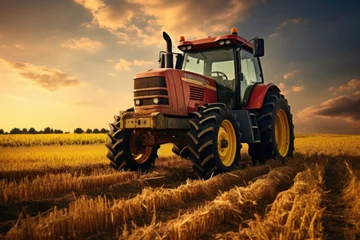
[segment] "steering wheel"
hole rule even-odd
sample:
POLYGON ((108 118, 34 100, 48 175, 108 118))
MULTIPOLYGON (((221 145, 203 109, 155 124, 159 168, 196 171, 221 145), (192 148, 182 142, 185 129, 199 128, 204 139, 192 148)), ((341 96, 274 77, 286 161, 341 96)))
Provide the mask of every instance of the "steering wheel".
POLYGON ((210 73, 210 76, 212 76, 212 74, 216 73, 218 77, 222 77, 222 81, 227 81, 228 79, 227 75, 225 73, 218 71, 214 71, 210 73))

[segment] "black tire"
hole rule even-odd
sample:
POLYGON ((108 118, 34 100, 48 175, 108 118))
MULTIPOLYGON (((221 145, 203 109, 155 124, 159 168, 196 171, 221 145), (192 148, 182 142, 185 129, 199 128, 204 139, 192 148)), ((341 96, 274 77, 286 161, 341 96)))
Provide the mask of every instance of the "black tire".
POLYGON ((284 96, 277 92, 268 92, 264 100, 262 108, 256 112, 259 129, 260 133, 261 143, 249 144, 249 154, 252 158, 254 165, 257 161, 261 164, 263 163, 268 159, 279 159, 284 163, 287 157, 293 157, 294 147, 294 127, 292 117, 288 103, 284 96), (284 156, 279 152, 278 145, 275 138, 275 125, 277 114, 279 110, 283 110, 285 112, 289 127, 289 142, 288 151, 284 156))
MULTIPOLYGON (((239 128, 239 124, 236 120, 236 118, 230 107, 222 103, 210 103, 198 108, 198 112, 191 113, 194 117, 194 119, 189 121, 191 126, 187 134, 189 137, 189 143, 180 153, 180 155, 185 156, 193 162, 193 168, 201 178, 208 178, 215 174, 231 171, 237 167, 240 159, 241 142, 240 144, 241 135, 239 128), (228 126, 232 125, 232 130, 235 135, 235 141, 232 146, 235 151, 230 156, 234 153, 234 159, 227 167, 221 160, 218 148, 218 134, 221 124, 227 119, 228 126)), ((226 148, 229 146, 225 146, 221 148, 226 148)))
MULTIPOLYGON (((157 152, 160 146, 151 147, 151 152, 144 162, 139 163, 134 159, 132 151, 130 146, 133 130, 120 130, 120 122, 121 120, 119 116, 114 116, 114 123, 109 124, 111 130, 107 134, 109 138, 105 145, 108 149, 108 152, 106 156, 110 161, 110 166, 117 170, 126 170, 135 171, 140 170, 142 171, 150 169, 154 164, 155 159, 158 158, 157 152)), ((133 111, 133 109, 129 109, 126 111, 133 111)))

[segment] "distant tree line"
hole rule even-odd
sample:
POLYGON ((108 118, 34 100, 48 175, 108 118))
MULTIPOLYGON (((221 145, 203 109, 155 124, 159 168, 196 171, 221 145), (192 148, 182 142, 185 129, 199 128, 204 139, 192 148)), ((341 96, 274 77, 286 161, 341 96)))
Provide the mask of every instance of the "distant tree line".
MULTIPOLYGON (((47 127, 42 130, 38 131, 34 128, 28 128, 30 129, 24 128, 22 129, 18 128, 14 128, 9 132, 4 132, 4 130, 2 129, 0 129, 0 134, 63 134, 64 132, 63 130, 55 129, 49 128, 51 127, 47 127)), ((75 130, 74 128, 74 133, 105 133, 109 132, 109 131, 103 128, 99 130, 99 129, 96 128, 92 130, 93 129, 88 129, 85 131, 81 128, 76 128, 75 130)), ((65 132, 65 134, 69 134, 71 132, 65 132)))

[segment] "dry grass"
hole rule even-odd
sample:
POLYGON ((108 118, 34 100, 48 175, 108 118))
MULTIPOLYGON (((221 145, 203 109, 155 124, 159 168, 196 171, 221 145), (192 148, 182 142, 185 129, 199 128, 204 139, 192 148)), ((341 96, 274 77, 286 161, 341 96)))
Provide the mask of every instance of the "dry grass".
POLYGON ((177 219, 169 221, 165 224, 153 222, 150 226, 135 229, 131 234, 125 230, 122 236, 123 239, 152 239, 156 238, 167 239, 196 239, 213 228, 225 221, 229 221, 233 219, 238 219, 242 212, 246 208, 251 208, 256 202, 266 198, 276 198, 278 187, 282 185, 290 185, 292 179, 298 171, 302 169, 302 165, 293 165, 278 168, 270 171, 270 173, 259 179, 247 187, 236 187, 220 195, 214 200, 204 205, 198 209, 192 212, 184 214, 177 219))
POLYGON ((347 206, 346 215, 348 224, 352 226, 347 228, 347 234, 349 239, 356 239, 360 237, 360 181, 351 167, 347 161, 344 162, 348 171, 348 182, 345 188, 344 188, 342 196, 347 206))
POLYGON ((279 193, 271 206, 270 210, 262 219, 261 216, 255 215, 255 220, 246 221, 247 228, 240 229, 238 233, 230 232, 222 236, 225 239, 280 239, 323 239, 323 229, 321 221, 324 209, 320 207, 323 191, 322 187, 323 183, 325 162, 319 163, 315 166, 307 169, 297 174, 294 180, 294 184, 289 190, 279 193))
POLYGON ((77 145, 98 144, 102 144, 106 142, 107 138, 107 134, 13 134, 9 134, 7 135, 0 135, 0 147, 22 147, 43 146, 56 145, 60 146, 65 145, 77 145))
POLYGON ((189 180, 184 184, 174 189, 166 189, 162 188, 158 189, 144 188, 142 193, 133 198, 126 200, 115 200, 111 201, 104 197, 99 197, 95 199, 90 199, 83 197, 71 203, 67 209, 55 209, 45 216, 40 216, 36 218, 31 218, 26 217, 10 230, 7 235, 7 239, 26 239, 30 237, 37 239, 40 238, 55 238, 61 236, 67 238, 74 235, 79 236, 92 232, 107 229, 111 226, 113 227, 145 214, 149 214, 156 209, 182 204, 186 201, 190 200, 204 194, 216 194, 218 190, 231 184, 240 184, 245 181, 266 173, 273 167, 279 166, 279 162, 273 162, 268 165, 250 168, 243 170, 236 171, 230 174, 225 174, 217 176, 207 181, 199 180, 193 181, 189 180))
POLYGON ((86 189, 101 187, 132 180, 139 179, 140 176, 145 177, 148 175, 141 175, 137 172, 115 172, 107 174, 99 173, 95 173, 89 176, 80 174, 78 175, 74 175, 66 173, 56 174, 47 174, 43 176, 38 176, 31 181, 27 177, 19 182, 13 181, 9 183, 5 181, 0 181, 0 203, 14 202, 18 201, 42 199, 54 197, 63 194, 79 191, 86 189))

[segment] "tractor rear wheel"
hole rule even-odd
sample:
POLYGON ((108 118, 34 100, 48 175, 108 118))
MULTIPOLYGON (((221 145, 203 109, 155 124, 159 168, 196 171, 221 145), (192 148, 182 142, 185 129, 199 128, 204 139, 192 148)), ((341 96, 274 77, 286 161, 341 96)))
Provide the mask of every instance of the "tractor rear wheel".
POLYGON ((288 103, 284 96, 277 92, 269 92, 265 97, 262 108, 257 113, 257 119, 260 132, 261 143, 249 144, 249 154, 252 158, 255 165, 256 161, 263 163, 268 159, 272 158, 281 160, 284 163, 287 157, 292 157, 294 150, 294 127, 290 110, 288 103))
POLYGON ((195 118, 190 121, 190 129, 187 133, 190 140, 188 145, 184 148, 180 154, 188 153, 187 156, 193 163, 193 168, 201 178, 208 178, 213 174, 230 171, 237 167, 240 160, 241 138, 241 134, 239 130, 239 124, 236 120, 236 118, 231 109, 226 105, 222 103, 210 103, 198 108, 198 112, 193 112, 192 114, 195 118))
MULTIPOLYGON (((160 146, 153 146, 139 148, 137 142, 136 136, 134 134, 133 130, 120 130, 120 122, 121 120, 119 116, 114 116, 114 123, 110 123, 110 130, 108 134, 107 134, 109 138, 106 144, 105 144, 108 149, 107 157, 110 161, 110 166, 117 170, 121 170, 121 169, 133 171, 140 170, 145 170, 150 169, 153 165, 156 158, 158 157, 157 152, 160 146)), ((126 111, 133 111, 133 109, 129 109, 126 111)))

